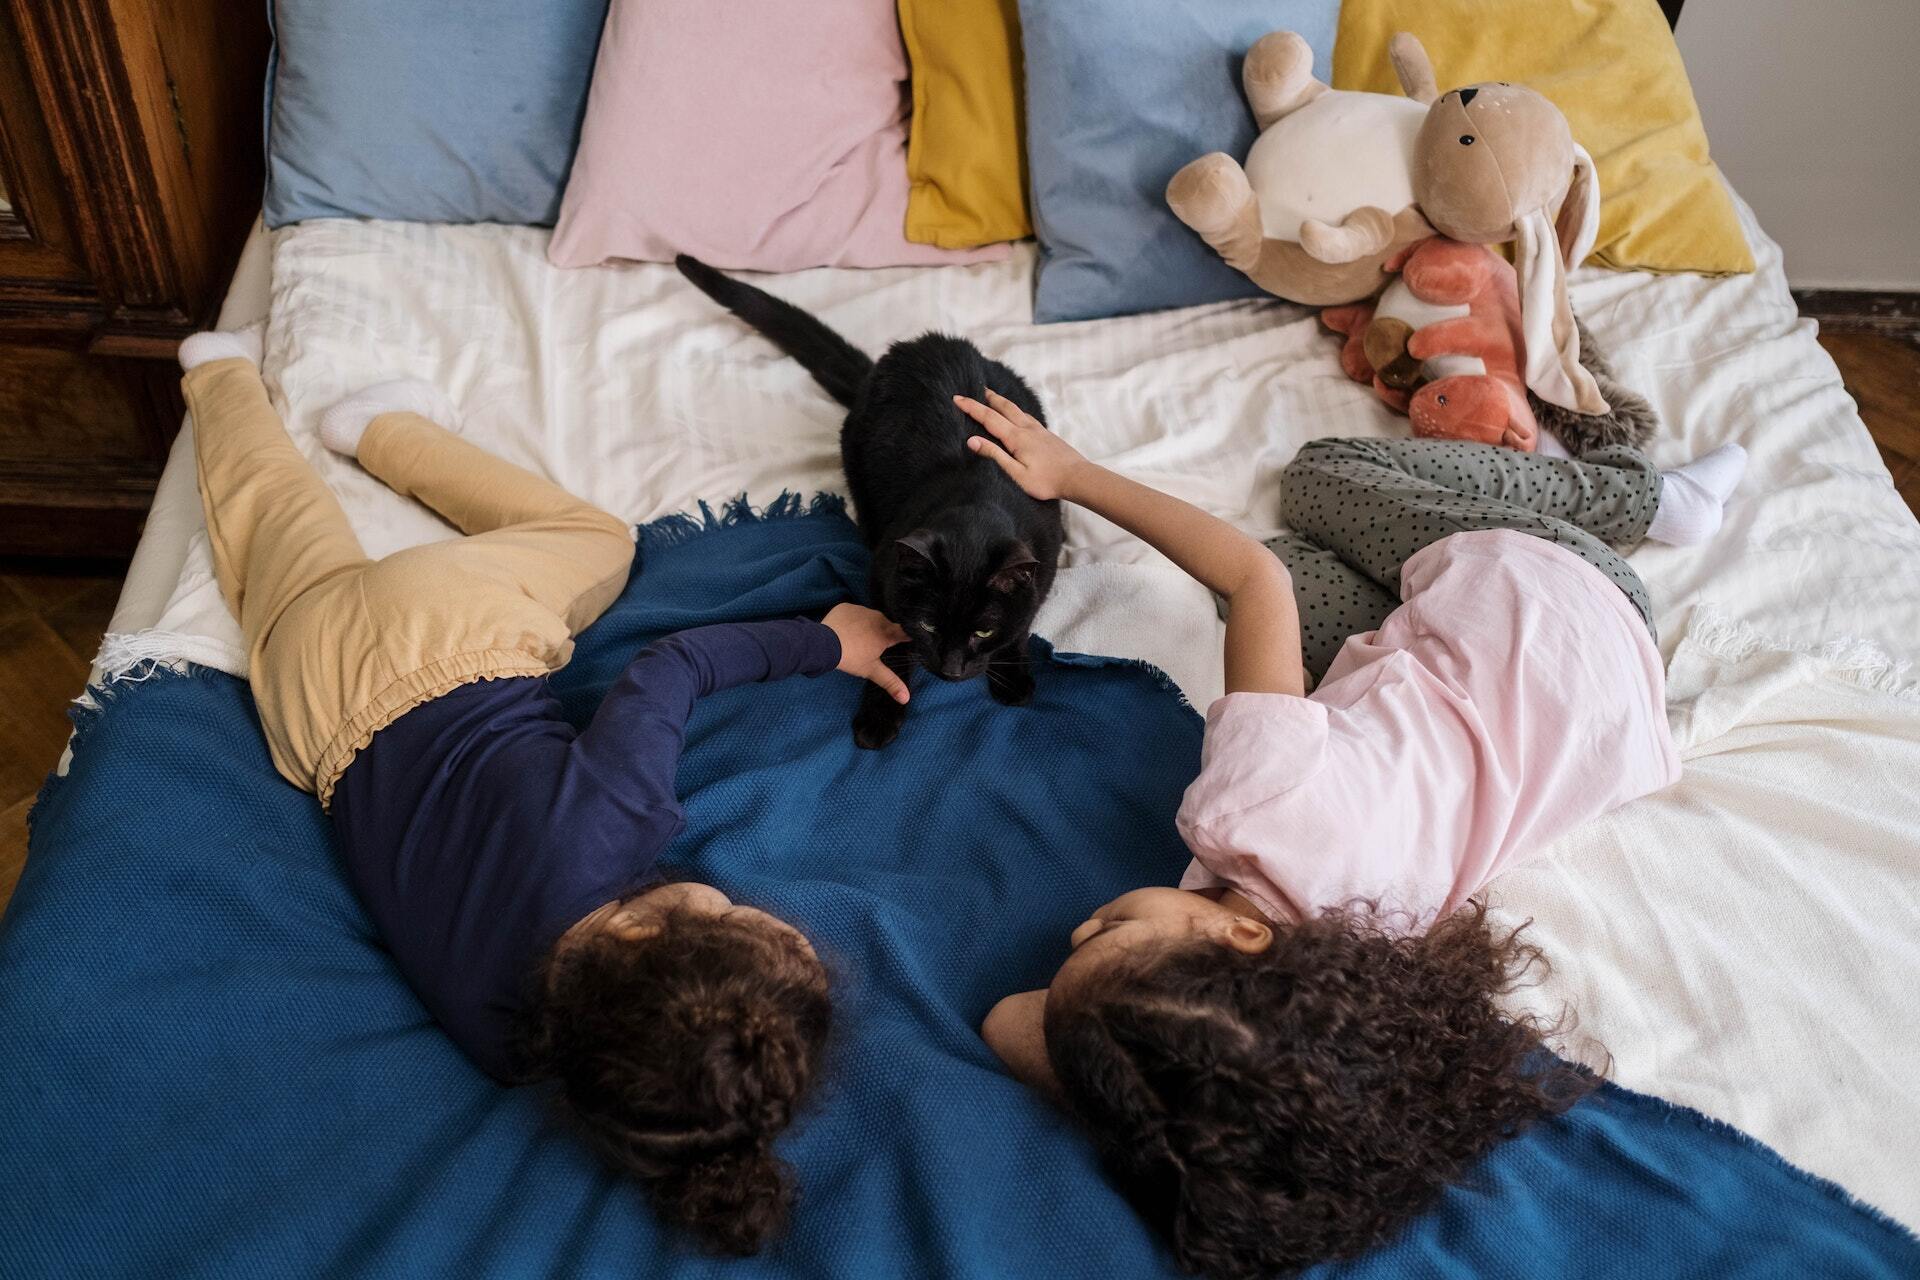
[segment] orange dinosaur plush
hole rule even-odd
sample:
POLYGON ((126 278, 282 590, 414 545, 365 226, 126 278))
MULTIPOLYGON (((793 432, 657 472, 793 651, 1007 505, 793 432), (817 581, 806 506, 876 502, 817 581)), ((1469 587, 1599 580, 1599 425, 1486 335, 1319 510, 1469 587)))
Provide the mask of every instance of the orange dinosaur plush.
POLYGON ((1354 380, 1371 384, 1386 404, 1410 417, 1416 435, 1478 441, 1529 451, 1535 448, 1540 431, 1525 390, 1526 353, 1515 268, 1485 246, 1435 236, 1405 250, 1387 265, 1400 274, 1376 302, 1329 308, 1321 313, 1323 324, 1345 337, 1341 366, 1354 380))

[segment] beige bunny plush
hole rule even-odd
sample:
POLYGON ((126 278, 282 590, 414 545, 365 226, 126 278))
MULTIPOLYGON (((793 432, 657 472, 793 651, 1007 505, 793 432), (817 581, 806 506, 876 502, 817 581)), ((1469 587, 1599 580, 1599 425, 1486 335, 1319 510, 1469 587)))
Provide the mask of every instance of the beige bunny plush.
POLYGON ((1176 215, 1260 287, 1288 300, 1324 306, 1371 298, 1391 280, 1385 265, 1407 247, 1435 233, 1478 245, 1514 242, 1526 350, 1525 385, 1544 401, 1581 414, 1605 413, 1609 407, 1579 356, 1579 336, 1566 295, 1566 270, 1590 253, 1598 227, 1599 196, 1591 157, 1574 142, 1564 116, 1544 96, 1522 86, 1490 82, 1439 93, 1424 47, 1407 32, 1394 37, 1389 54, 1407 97, 1334 90, 1311 76, 1311 51, 1298 34, 1278 31, 1255 43, 1244 65, 1243 82, 1261 132, 1243 168, 1221 152, 1200 158, 1176 173, 1166 195, 1176 215))
MULTIPOLYGON (((1494 82, 1454 89, 1433 100, 1416 142, 1413 167, 1414 196, 1431 225, 1453 240, 1490 245, 1513 241, 1526 351, 1525 382, 1540 399, 1584 415, 1605 413, 1610 408, 1579 358, 1579 337, 1567 296, 1566 271, 1590 253, 1598 230, 1599 196, 1592 157, 1574 142, 1564 115, 1547 98, 1526 87, 1494 82)), ((1425 56, 1414 37, 1402 32, 1392 43, 1396 65, 1406 50, 1425 56)))

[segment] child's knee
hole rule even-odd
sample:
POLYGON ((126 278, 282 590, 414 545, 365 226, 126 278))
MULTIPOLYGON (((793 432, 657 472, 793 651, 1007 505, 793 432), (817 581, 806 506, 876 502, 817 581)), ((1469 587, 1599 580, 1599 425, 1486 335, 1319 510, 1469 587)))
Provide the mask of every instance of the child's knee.
POLYGON ((1280 517, 1283 523, 1297 532, 1309 526, 1316 517, 1335 505, 1335 490, 1342 478, 1329 472, 1324 463, 1338 459, 1343 455, 1325 454, 1309 457, 1303 448, 1302 453, 1284 468, 1280 477, 1280 517))
POLYGON ((626 568, 632 560, 635 543, 633 526, 602 509, 589 507, 582 510, 579 516, 582 533, 593 543, 595 559, 604 561, 610 573, 626 568))
POLYGON ((572 531, 599 538, 605 541, 632 544, 632 526, 618 517, 598 507, 585 502, 581 502, 566 511, 554 522, 572 531))
POLYGON ((1361 438, 1326 437, 1313 440, 1302 446, 1287 469, 1300 465, 1323 466, 1331 462, 1355 460, 1372 462, 1379 460, 1380 449, 1377 441, 1361 438))

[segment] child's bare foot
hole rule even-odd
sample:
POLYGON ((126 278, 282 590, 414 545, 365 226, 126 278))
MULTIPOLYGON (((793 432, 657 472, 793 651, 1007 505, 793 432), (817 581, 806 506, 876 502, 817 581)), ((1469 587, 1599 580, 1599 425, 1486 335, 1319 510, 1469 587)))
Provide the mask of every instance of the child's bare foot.
POLYGON ((449 429, 457 429, 459 413, 448 397, 431 383, 416 378, 376 384, 348 397, 326 411, 320 423, 319 436, 328 449, 349 457, 356 457, 365 430, 374 419, 388 413, 412 413, 449 429))
POLYGON ((265 320, 231 331, 203 331, 189 336, 181 345, 178 356, 183 371, 190 371, 204 364, 223 359, 242 358, 258 368, 263 359, 265 320))

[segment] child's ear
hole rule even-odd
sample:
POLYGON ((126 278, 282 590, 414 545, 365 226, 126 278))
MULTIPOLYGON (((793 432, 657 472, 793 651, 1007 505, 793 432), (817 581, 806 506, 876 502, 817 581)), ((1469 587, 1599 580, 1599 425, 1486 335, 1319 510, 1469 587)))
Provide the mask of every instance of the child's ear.
POLYGON ((1265 952, 1273 943, 1275 933, 1268 923, 1245 916, 1236 915, 1218 923, 1209 934, 1219 945, 1244 954, 1253 955, 1265 952))
POLYGON ((1015 1077, 1028 1086, 1056 1099, 1061 1091, 1045 1045, 1044 1020, 1047 991, 1042 989, 1014 994, 1000 1000, 989 1013, 982 1025, 982 1037, 1015 1077))

